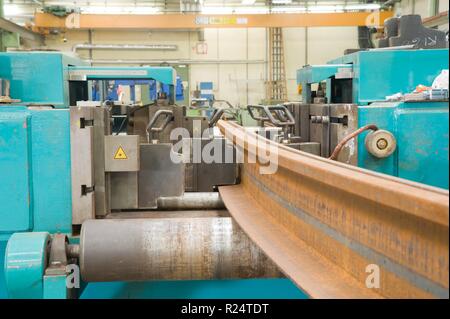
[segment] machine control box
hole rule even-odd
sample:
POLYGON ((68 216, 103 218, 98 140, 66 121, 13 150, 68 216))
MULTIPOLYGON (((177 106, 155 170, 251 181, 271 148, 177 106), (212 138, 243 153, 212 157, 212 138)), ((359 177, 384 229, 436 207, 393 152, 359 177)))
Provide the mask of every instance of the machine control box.
POLYGON ((134 172, 139 171, 140 167, 139 144, 139 135, 109 135, 105 137, 105 172, 134 172))

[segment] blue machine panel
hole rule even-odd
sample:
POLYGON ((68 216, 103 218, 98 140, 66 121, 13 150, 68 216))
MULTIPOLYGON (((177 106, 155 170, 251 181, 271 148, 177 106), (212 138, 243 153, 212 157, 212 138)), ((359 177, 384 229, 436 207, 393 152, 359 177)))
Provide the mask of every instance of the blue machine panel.
POLYGON ((66 275, 61 275, 57 276, 43 276, 43 299, 66 299, 70 296, 66 293, 68 292, 66 280, 66 275))
POLYGON ((70 134, 70 114, 68 109, 63 109, 59 110, 31 110, 32 134, 33 141, 32 146, 33 161, 32 159, 33 177, 34 231, 39 231, 60 232, 67 233, 71 231, 72 218, 71 189, 70 134))
POLYGON ((240 299, 260 298, 263 299, 308 299, 307 295, 293 284, 289 279, 280 279, 255 279, 233 280, 217 280, 165 281, 131 282, 119 282, 89 283, 81 296, 82 299, 102 299, 109 298, 113 299, 117 298, 122 299, 134 298, 145 299, 149 298, 156 299, 166 298, 173 299, 223 299, 227 298, 240 299))
POLYGON ((358 105, 358 127, 373 124, 394 134, 397 142, 397 150, 387 158, 377 158, 368 153, 364 144, 367 132, 358 137, 358 166, 371 170, 447 189, 449 185, 448 113, 449 111, 448 102, 386 102, 386 97, 398 93, 406 94, 414 91, 418 85, 431 86, 435 78, 445 69, 449 69, 449 49, 431 49, 429 50, 370 50, 357 52, 329 61, 327 65, 306 66, 297 71, 297 83, 303 86, 303 102, 311 101, 311 84, 327 81, 327 96, 331 101, 331 81, 335 81, 338 73, 343 78, 351 81, 351 87, 347 85, 346 90, 351 90, 351 103, 358 105), (342 70, 345 65, 348 70, 342 70))
POLYGON ((62 232, 66 233, 71 231, 71 175, 70 152, 70 117, 68 109, 37 109, 31 110, 23 106, 2 106, 0 114, 0 175, 2 179, 0 186, 0 194, 6 199, 0 210, 0 234, 9 234, 13 232, 30 230, 39 231, 62 232))
POLYGON ((162 83, 175 86, 176 84, 176 71, 171 67, 109 67, 75 66, 73 67, 69 67, 70 72, 76 74, 85 75, 87 80, 103 79, 118 80, 122 79, 127 80, 152 79, 162 83))
MULTIPOLYGON (((358 107, 358 127, 366 126, 364 125, 375 123, 379 129, 383 129, 389 131, 395 135, 396 119, 395 114, 398 103, 376 103, 369 106, 364 106, 358 107)), ((390 156, 386 158, 377 158, 368 153, 365 146, 365 139, 368 133, 364 131, 358 138, 358 166, 361 167, 378 172, 387 174, 397 176, 397 158, 398 154, 397 150, 390 156)))
POLYGON ((401 108, 398 113, 397 144, 398 142, 398 175, 399 177, 447 189, 449 188, 449 168, 448 164, 449 160, 449 116, 447 103, 409 103, 409 109, 401 108))
POLYGON ((449 109, 448 102, 379 102, 359 107, 358 117, 359 127, 375 122, 379 128, 390 131, 395 137, 397 141, 397 148, 393 155, 386 158, 377 158, 368 153, 365 147, 364 142, 367 133, 362 134, 358 139, 358 166, 379 172, 434 186, 449 189, 449 148, 448 144, 449 138, 449 109))
POLYGON ((29 122, 30 116, 26 113, 0 112, 0 174, 1 178, 0 185, 0 193, 3 199, 0 211, 0 233, 7 233, 19 231, 26 231, 31 229, 32 217, 31 212, 32 198, 30 183, 29 142, 29 122))
POLYGON ((211 82, 200 82, 200 87, 199 85, 200 93, 200 97, 211 101, 214 99, 213 88, 213 83, 211 82))
POLYGON ((57 108, 67 108, 69 103, 68 66, 84 64, 82 61, 57 52, 9 52, 7 53, 0 53, 0 78, 5 78, 10 80, 11 88, 10 94, 12 98, 20 99, 23 104, 28 104, 51 105, 57 108))
POLYGON ((426 86, 430 86, 443 69, 448 69, 448 49, 446 50, 392 51, 369 53, 371 52, 361 52, 359 55, 359 67, 355 70, 355 74, 359 72, 357 87, 358 91, 357 101, 360 103, 366 103, 377 100, 384 100, 386 96, 400 92, 403 94, 413 92, 417 85, 422 84, 426 86))
POLYGON ((449 68, 449 49, 434 49, 432 50, 404 50, 364 51, 358 52, 344 56, 329 62, 329 64, 352 64, 354 73, 353 84, 353 102, 360 105, 367 104, 374 101, 384 101, 386 96, 398 93, 410 93, 420 84, 430 87, 434 79, 440 74, 442 70, 449 68))

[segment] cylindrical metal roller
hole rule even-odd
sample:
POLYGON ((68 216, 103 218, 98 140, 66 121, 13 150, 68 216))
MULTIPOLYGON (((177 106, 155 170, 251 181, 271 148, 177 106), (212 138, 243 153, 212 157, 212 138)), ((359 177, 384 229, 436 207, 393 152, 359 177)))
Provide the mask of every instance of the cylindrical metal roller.
POLYGON ((163 280, 176 280, 275 277, 282 277, 281 272, 229 217, 193 218, 192 219, 182 218, 104 220, 89 220, 83 223, 80 241, 80 265, 82 280, 89 282, 120 281, 163 280))
POLYGON ((224 209, 225 206, 218 192, 206 192, 202 193, 194 192, 187 192, 182 195, 184 196, 174 197, 162 197, 157 199, 158 209, 163 210, 198 210, 202 209, 206 210, 217 209, 224 209))

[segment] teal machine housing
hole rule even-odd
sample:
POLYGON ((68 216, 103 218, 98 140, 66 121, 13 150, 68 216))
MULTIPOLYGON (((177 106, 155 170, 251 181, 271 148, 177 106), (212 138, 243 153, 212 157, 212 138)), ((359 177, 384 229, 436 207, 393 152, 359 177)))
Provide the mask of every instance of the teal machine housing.
MULTIPOLYGON (((3 204, 0 210, 0 285, 0 298, 67 298, 66 276, 43 276, 46 263, 46 244, 54 234, 67 234, 71 241, 76 242, 78 237, 72 236, 72 219, 70 115, 69 106, 75 103, 74 96, 86 97, 85 88, 69 84, 70 78, 83 77, 87 79, 152 79, 173 87, 176 77, 175 71, 169 67, 109 68, 94 68, 78 59, 56 52, 0 53, 0 78, 9 80, 11 85, 10 96, 21 101, 14 104, 0 105, 0 195, 3 204)), ((96 283, 82 284, 80 298, 306 298, 305 294, 299 290, 287 279, 251 279, 249 280, 169 281, 96 283)))
MULTIPOLYGON (((10 95, 20 99, 20 103, 12 105, 0 105, 0 174, 2 181, 0 188, 1 198, 4 204, 0 212, 0 261, 3 266, 7 241, 14 232, 30 232, 71 233, 71 189, 70 134, 68 68, 77 65, 84 65, 82 61, 57 53, 0 53, 0 78, 9 80, 11 85, 10 95)), ((0 267, 0 298, 7 298, 4 268, 0 267)), ((30 293, 22 297, 33 297, 35 290, 30 289, 30 293)))
POLYGON ((9 53, 0 53, 0 77, 10 81, 10 95, 19 99, 27 105, 50 106, 56 109, 66 109, 70 103, 69 98, 69 92, 68 71, 70 67, 88 65, 84 62, 68 55, 52 52, 32 52, 28 53, 14 52, 9 53))
POLYGON ((0 105, 0 174, 2 178, 0 189, 4 203, 0 216, 0 238, 6 238, 12 233, 20 231, 43 231, 67 233, 71 231, 71 183, 70 160, 70 123, 68 107, 69 101, 68 68, 75 65, 83 65, 81 61, 56 53, 0 53, 0 78, 8 79, 11 84, 11 96, 15 96, 22 101, 16 105, 0 105))
POLYGON ((358 128, 373 123, 379 128, 391 132, 395 137, 398 147, 390 157, 378 158, 370 154, 365 147, 366 132, 358 136, 358 146, 357 165, 367 169, 438 187, 449 189, 449 108, 448 99, 439 101, 403 101, 387 102, 385 97, 398 93, 406 94, 413 92, 418 85, 432 86, 433 81, 444 69, 448 69, 449 49, 409 50, 380 50, 376 49, 352 53, 330 61, 324 65, 305 66, 297 71, 297 82, 302 95, 303 103, 313 103, 312 86, 325 82, 325 91, 326 103, 351 103, 357 105, 358 128))

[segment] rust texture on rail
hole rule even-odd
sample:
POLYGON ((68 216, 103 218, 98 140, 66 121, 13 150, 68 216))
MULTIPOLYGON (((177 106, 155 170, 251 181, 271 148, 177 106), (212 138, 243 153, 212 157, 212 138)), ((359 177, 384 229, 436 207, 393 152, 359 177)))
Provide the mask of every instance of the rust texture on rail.
POLYGON ((263 138, 232 122, 220 120, 218 124, 223 134, 243 151, 245 161, 240 165, 241 185, 220 187, 221 196, 231 214, 244 230, 280 268, 290 278, 302 289, 313 298, 449 298, 449 192, 443 190, 362 169, 315 156, 280 145, 277 149, 278 168, 274 174, 261 174, 260 169, 269 157, 267 152, 279 145, 263 138), (248 162, 251 154, 258 154, 256 163, 248 162))

